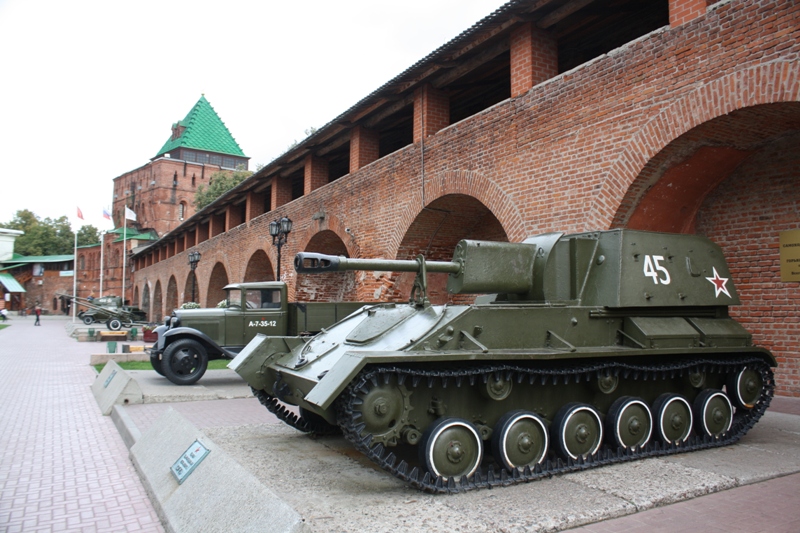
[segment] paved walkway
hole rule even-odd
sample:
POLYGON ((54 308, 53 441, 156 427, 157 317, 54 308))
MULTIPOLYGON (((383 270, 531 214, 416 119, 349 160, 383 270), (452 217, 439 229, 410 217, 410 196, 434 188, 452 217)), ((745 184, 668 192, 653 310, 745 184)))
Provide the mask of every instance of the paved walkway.
MULTIPOLYGON (((13 317, 13 327, 0 330, 0 449, 0 531, 163 531, 111 419, 101 415, 89 388, 95 373, 87 364, 90 346, 65 337, 65 319, 43 318, 41 327, 34 327, 32 318, 13 317)), ((686 530, 738 532, 800 532, 800 474, 793 474, 582 527, 576 531, 596 533, 654 533, 686 530)), ((131 405, 125 408, 142 431, 171 406, 200 428, 277 422, 254 398, 165 404, 131 405)), ((770 411, 800 414, 800 399, 776 398, 770 411)))
POLYGON ((13 316, 10 327, 0 330, 0 492, 0 531, 156 532, 164 530, 128 457, 128 452, 110 418, 102 416, 90 389, 95 373, 88 363, 90 350, 86 343, 78 343, 65 335, 66 318, 43 317, 41 327, 34 327, 34 318, 13 316))

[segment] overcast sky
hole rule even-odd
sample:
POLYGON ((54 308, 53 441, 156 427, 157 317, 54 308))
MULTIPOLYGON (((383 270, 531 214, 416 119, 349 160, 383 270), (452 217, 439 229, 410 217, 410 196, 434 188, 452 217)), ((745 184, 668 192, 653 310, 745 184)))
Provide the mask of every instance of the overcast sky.
POLYGON ((172 123, 182 119, 204 93, 250 160, 251 171, 281 155, 292 142, 303 140, 306 128, 323 126, 377 88, 505 3, 501 0, 311 0, 288 2, 248 0, 141 0, 134 2, 78 0, 0 0, 0 223, 10 221, 18 209, 29 209, 42 218, 73 217, 79 205, 88 224, 102 227, 102 209, 112 205, 113 178, 146 164, 169 138, 172 123))

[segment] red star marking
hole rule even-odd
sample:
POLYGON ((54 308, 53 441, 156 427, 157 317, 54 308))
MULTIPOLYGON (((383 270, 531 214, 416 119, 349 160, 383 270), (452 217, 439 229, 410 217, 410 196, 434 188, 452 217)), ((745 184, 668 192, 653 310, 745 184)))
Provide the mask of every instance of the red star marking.
POLYGON ((715 297, 718 297, 722 293, 723 293, 730 298, 731 296, 726 287, 726 284, 729 278, 721 278, 716 271, 715 267, 712 267, 713 271, 713 277, 705 278, 715 286, 715 297))

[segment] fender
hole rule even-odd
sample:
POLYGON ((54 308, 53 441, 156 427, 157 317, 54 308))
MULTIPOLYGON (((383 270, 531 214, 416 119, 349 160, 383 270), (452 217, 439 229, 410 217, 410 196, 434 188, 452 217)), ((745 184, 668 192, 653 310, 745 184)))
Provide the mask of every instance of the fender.
POLYGON ((206 334, 196 329, 188 327, 179 327, 170 329, 163 334, 163 336, 159 336, 159 352, 163 352, 170 343, 181 338, 194 338, 206 346, 209 352, 215 352, 223 354, 227 358, 231 359, 235 358, 237 354, 226 349, 220 346, 206 334), (163 348, 161 343, 163 337, 163 348))

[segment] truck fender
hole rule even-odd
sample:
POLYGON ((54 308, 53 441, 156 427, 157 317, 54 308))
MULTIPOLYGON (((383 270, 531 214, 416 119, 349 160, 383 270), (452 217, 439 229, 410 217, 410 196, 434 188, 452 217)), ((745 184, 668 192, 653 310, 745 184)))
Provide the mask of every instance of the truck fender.
MULTIPOLYGON (((213 354, 217 353, 222 354, 229 358, 233 358, 237 355, 229 351, 220 346, 206 334, 196 329, 188 327, 176 327, 168 330, 163 336, 164 341, 163 348, 159 347, 163 351, 170 343, 183 338, 192 338, 202 343, 206 348, 209 354, 213 354)), ((159 345, 161 340, 162 336, 159 336, 159 345)))

